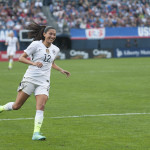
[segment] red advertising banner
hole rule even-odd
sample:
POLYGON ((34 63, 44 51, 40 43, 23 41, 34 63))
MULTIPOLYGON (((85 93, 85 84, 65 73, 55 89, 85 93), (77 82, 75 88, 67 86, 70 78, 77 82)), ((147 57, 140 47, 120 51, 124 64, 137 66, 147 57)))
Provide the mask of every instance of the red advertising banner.
MULTIPOLYGON (((0 51, 0 61, 8 61, 8 59, 7 52, 5 51, 0 51)), ((14 56, 14 61, 18 61, 18 60, 20 56, 24 51, 16 51, 16 54, 14 56)))

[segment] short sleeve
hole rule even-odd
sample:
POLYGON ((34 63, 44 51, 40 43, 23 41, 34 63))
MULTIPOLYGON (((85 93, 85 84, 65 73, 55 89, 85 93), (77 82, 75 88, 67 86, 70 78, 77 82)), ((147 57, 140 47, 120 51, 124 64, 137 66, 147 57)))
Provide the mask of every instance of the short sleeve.
POLYGON ((56 57, 57 57, 60 51, 60 49, 58 48, 56 53, 56 57))
POLYGON ((5 42, 8 43, 9 41, 9 37, 7 37, 5 42))
POLYGON ((29 56, 36 52, 37 48, 38 45, 36 41, 33 41, 27 48, 27 49, 23 51, 26 52, 27 55, 29 56))
POLYGON ((54 61, 56 59, 60 51, 61 50, 57 47, 55 50, 56 53, 54 61))

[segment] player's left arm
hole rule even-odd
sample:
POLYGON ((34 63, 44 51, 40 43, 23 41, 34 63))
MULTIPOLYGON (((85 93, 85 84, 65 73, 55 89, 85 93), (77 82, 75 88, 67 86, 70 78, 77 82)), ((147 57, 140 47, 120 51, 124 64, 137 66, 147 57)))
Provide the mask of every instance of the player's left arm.
POLYGON ((69 72, 65 70, 64 70, 57 65, 56 66, 55 62, 52 63, 52 68, 56 70, 62 72, 60 73, 64 74, 68 77, 71 75, 70 72, 69 72))
POLYGON ((8 44, 7 39, 5 42, 6 47, 8 44))
POLYGON ((19 51, 20 49, 20 45, 18 40, 17 42, 17 47, 19 51))

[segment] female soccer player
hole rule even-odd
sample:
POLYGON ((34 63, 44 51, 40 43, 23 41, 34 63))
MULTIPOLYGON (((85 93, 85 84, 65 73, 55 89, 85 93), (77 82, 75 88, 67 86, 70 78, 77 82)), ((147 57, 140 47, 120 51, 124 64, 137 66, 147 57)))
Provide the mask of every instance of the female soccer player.
POLYGON ((14 33, 12 32, 11 32, 6 40, 5 45, 7 45, 7 54, 9 62, 8 67, 8 69, 12 69, 13 57, 15 55, 16 49, 16 44, 19 51, 20 47, 20 44, 19 46, 18 38, 16 37, 14 37, 14 33))
POLYGON ((29 35, 30 37, 34 39, 35 40, 31 43, 20 57, 19 60, 21 62, 29 65, 18 88, 18 94, 15 102, 10 102, 2 106, 0 106, 0 112, 4 111, 13 110, 18 110, 25 102, 32 93, 34 93, 36 101, 36 112, 34 124, 34 130, 32 138, 32 140, 44 140, 47 138, 46 137, 40 134, 40 128, 41 128, 44 116, 44 108, 49 96, 50 80, 50 76, 51 68, 55 69, 66 75, 68 77, 70 76, 70 72, 64 70, 55 64, 54 60, 59 52, 59 48, 51 43, 56 39, 56 31, 53 27, 49 26, 41 26, 33 22, 34 23, 30 23, 27 29, 30 30, 29 35), (27 59, 28 56, 32 57, 30 58, 32 59, 27 59))

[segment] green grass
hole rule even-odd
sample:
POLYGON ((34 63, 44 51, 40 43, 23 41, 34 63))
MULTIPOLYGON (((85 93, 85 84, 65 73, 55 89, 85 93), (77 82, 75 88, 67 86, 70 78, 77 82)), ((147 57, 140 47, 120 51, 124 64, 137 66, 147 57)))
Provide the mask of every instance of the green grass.
MULTIPOLYGON (((129 115, 99 116, 83 116, 86 115, 113 114, 138 113, 150 113, 150 58, 127 58, 123 59, 99 59, 77 60, 57 60, 56 63, 63 68, 70 71, 72 75, 68 78, 56 71, 52 69, 51 81, 50 97, 46 105, 44 122, 41 131, 47 137, 47 141, 33 141, 31 140, 33 129, 34 119, 14 120, 3 120, 1 119, 30 118, 34 118, 35 114, 35 100, 34 96, 31 96, 21 109, 17 111, 4 112, 0 114, 0 150, 150 150, 150 118, 149 114, 129 115), (65 118, 65 116, 82 116, 80 117, 75 117, 65 118), (60 117, 64 115, 64 118, 52 118, 55 117, 60 117)), ((11 71, 7 69, 8 62, 0 62, 0 104, 4 104, 10 101, 15 101, 17 88, 25 72, 27 65, 17 62, 14 63, 14 67, 11 71)))

